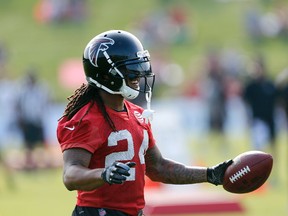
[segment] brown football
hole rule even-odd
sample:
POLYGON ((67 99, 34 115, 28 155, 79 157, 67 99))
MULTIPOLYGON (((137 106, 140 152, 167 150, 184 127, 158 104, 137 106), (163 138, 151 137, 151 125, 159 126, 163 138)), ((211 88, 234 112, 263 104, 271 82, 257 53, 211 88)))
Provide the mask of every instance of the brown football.
POLYGON ((233 193, 246 193, 251 192, 257 189, 263 185, 268 178, 271 172, 273 164, 273 158, 270 154, 260 151, 248 151, 239 155, 233 159, 233 163, 228 167, 224 175, 223 188, 227 191, 233 193))

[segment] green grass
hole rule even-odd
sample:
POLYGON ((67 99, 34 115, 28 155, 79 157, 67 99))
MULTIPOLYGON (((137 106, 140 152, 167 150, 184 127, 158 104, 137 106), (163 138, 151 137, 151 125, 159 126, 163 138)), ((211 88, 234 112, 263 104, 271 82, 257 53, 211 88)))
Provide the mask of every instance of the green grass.
MULTIPOLYGON (((1 166, 0 167, 0 216, 39 215, 43 216, 60 215, 70 215, 76 200, 76 193, 67 191, 62 182, 62 172, 61 168, 49 170, 42 170, 34 172, 29 172, 17 171, 13 172, 9 179, 1 166), (8 179, 8 185, 5 179, 8 179)), ((277 154, 271 175, 268 180, 265 189, 255 192, 242 195, 238 195, 241 203, 245 210, 243 214, 235 214, 229 213, 223 215, 227 216, 236 216, 243 215, 247 216, 276 215, 287 215, 288 207, 288 195, 287 162, 287 154, 288 150, 287 143, 287 138, 285 134, 281 134, 277 141, 277 154)), ((224 138, 211 135, 207 138, 206 143, 204 138, 202 143, 198 140, 191 141, 191 155, 196 156, 195 160, 195 164, 208 165, 212 165, 221 161, 225 158, 232 158, 244 151, 249 150, 249 146, 247 141, 247 137, 242 137, 241 139, 229 140, 230 149, 225 146, 221 146, 220 142, 224 138)), ((206 184, 202 184, 204 188, 211 191, 219 191, 223 192, 222 186, 216 187, 206 184)), ((201 216, 205 216, 203 213, 201 216)))
MULTIPOLYGON (((31 173, 18 172, 13 174, 14 181, 14 185, 10 185, 10 188, 7 187, 5 182, 1 181, 0 192, 0 201, 1 205, 0 216, 33 215, 48 215, 70 215, 74 204, 75 193, 66 191, 62 184, 61 179, 61 170, 54 170, 46 171, 42 170, 42 171, 31 173)), ((3 172, 1 172, 1 176, 3 176, 3 172)))

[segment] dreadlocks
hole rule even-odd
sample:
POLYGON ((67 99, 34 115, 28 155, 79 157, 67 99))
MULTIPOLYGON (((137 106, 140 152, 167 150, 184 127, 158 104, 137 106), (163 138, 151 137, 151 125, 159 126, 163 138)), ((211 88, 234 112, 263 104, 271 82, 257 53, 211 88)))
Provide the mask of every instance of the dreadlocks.
POLYGON ((94 102, 98 104, 103 115, 106 120, 109 124, 113 131, 117 131, 113 121, 111 119, 107 112, 102 99, 101 98, 99 94, 99 90, 96 88, 88 84, 83 84, 77 89, 76 89, 73 95, 67 98, 69 102, 66 107, 63 116, 65 116, 69 119, 71 119, 81 108, 87 104, 87 103, 92 102, 89 107, 87 111, 82 117, 80 120, 80 123, 83 118, 89 111, 94 104, 94 102))

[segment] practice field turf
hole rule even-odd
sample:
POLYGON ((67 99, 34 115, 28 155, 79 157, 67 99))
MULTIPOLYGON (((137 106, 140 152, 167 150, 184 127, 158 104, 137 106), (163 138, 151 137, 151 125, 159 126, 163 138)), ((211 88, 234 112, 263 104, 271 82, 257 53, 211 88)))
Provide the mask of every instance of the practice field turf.
MULTIPOLYGON (((37 215, 46 216, 57 215, 66 216, 70 215, 75 203, 75 192, 70 192, 65 189, 62 183, 61 168, 41 170, 33 172, 15 171, 9 175, 1 166, 0 173, 0 216, 17 216, 22 215, 39 216, 37 215)), ((272 173, 267 184, 258 191, 243 195, 239 195, 239 200, 245 211, 241 213, 209 214, 199 214, 199 216, 223 215, 236 216, 243 215, 248 216, 288 215, 288 205, 287 201, 288 196, 287 181, 287 137, 284 135, 278 139, 278 160, 274 165, 272 173)), ((202 158, 205 162, 211 164, 222 159, 221 147, 217 146, 211 146, 210 150, 205 153, 201 152, 194 143, 191 147, 191 151, 199 151, 198 158, 202 158)), ((223 192, 222 186, 214 187, 213 185, 203 184, 201 186, 203 190, 211 192, 223 192)), ((229 155, 234 155, 243 150, 245 151, 247 145, 243 145, 241 149, 239 143, 235 143, 239 146, 225 154, 229 155)), ((192 216, 198 216, 196 213, 192 216)), ((179 216, 181 215, 172 215, 179 216)))

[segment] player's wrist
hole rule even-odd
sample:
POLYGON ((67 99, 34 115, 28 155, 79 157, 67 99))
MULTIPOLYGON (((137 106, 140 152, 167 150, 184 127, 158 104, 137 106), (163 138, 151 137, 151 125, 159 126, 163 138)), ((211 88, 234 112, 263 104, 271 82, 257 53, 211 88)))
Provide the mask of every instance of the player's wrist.
POLYGON ((207 182, 213 184, 217 186, 219 183, 219 181, 217 181, 217 177, 215 176, 214 169, 210 167, 208 167, 207 170, 207 182))
POLYGON ((225 161, 212 167, 208 167, 207 170, 207 181, 217 186, 218 185, 222 185, 223 183, 224 174, 229 165, 231 165, 233 161, 234 160, 228 160, 226 161, 225 161))
POLYGON ((104 169, 103 170, 101 174, 101 178, 105 183, 112 184, 111 181, 111 176, 110 178, 111 171, 107 170, 110 168, 108 167, 104 169))

